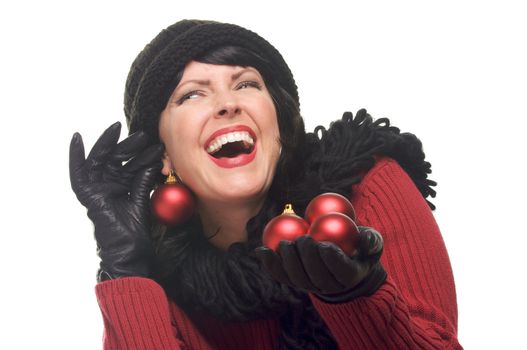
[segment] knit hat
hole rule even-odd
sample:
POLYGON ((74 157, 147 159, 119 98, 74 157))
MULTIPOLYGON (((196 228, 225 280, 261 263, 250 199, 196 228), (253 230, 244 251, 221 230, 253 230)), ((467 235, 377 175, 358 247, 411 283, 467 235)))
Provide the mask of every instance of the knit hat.
POLYGON ((158 130, 159 118, 176 86, 178 73, 183 70, 190 61, 201 56, 214 49, 225 46, 239 46, 250 50, 263 57, 269 62, 274 73, 273 77, 294 99, 299 104, 297 88, 291 72, 280 53, 268 42, 257 34, 251 31, 236 25, 212 21, 192 20, 182 20, 164 29, 145 47, 132 64, 126 83, 124 102, 124 109, 130 134, 142 129, 157 141, 159 139, 158 130))

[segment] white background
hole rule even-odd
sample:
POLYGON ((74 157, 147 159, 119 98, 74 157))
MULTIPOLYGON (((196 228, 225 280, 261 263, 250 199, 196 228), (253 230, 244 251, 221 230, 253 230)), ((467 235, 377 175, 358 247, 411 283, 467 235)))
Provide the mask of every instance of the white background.
POLYGON ((101 349, 102 320, 94 294, 95 274, 98 265, 91 223, 71 190, 68 175, 68 147, 73 132, 81 132, 88 150, 106 127, 118 120, 124 123, 122 100, 126 74, 137 53, 163 28, 183 18, 212 19, 236 23, 258 32, 280 50, 293 71, 300 91, 302 109, 309 131, 319 124, 327 126, 347 110, 355 112, 364 106, 375 118, 386 117, 403 131, 414 132, 423 142, 427 158, 434 165, 431 178, 439 182, 435 214, 447 244, 457 284, 459 311, 459 339, 466 349, 527 349, 526 330, 525 244, 525 176, 522 169, 526 159, 527 95, 526 12, 519 1, 422 1, 350 2, 345 6, 329 1, 297 5, 284 2, 173 1, 167 2, 67 1, 20 1, 13 5, 0 5, 0 83, 2 230, 0 321, 1 349, 101 349))

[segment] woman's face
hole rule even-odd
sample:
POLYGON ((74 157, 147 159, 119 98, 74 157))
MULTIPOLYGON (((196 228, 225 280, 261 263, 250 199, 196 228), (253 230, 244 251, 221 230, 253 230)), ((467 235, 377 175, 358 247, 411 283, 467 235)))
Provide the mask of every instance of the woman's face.
POLYGON ((271 185, 280 152, 279 135, 276 111, 270 94, 265 85, 262 77, 256 69, 249 67, 205 64, 193 61, 186 66, 180 82, 174 91, 161 115, 160 122, 160 137, 166 148, 163 171, 166 176, 170 169, 174 169, 181 179, 196 195, 199 201, 234 201, 261 200, 271 185))

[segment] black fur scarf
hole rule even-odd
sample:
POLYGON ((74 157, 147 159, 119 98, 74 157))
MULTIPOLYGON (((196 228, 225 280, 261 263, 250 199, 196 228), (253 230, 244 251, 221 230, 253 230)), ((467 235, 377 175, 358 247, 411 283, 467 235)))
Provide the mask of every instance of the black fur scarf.
MULTIPOLYGON (((326 192, 336 192, 346 196, 351 194, 352 185, 361 181, 363 173, 374 165, 374 155, 385 155, 397 160, 410 176, 424 197, 435 197, 435 192, 431 187, 437 184, 426 178, 431 171, 430 163, 426 162, 421 143, 414 134, 402 133, 385 118, 374 121, 363 108, 355 117, 347 111, 341 119, 332 123, 328 129, 318 126, 313 133, 307 134, 305 151, 308 155, 302 165, 303 177, 297 179, 285 190, 276 184, 272 186, 268 198, 259 214, 247 223, 248 243, 234 243, 227 252, 220 251, 211 245, 205 238, 198 218, 174 230, 157 230, 157 249, 156 278, 172 299, 188 313, 205 312, 219 319, 240 321, 263 318, 276 318, 280 320, 280 349, 338 349, 331 334, 311 303, 306 293, 277 283, 267 275, 252 251, 261 244, 262 229, 268 221, 280 213, 286 200, 292 203, 298 215, 302 216, 309 201, 317 195, 326 192)), ((427 201, 432 209, 436 208, 427 201)))

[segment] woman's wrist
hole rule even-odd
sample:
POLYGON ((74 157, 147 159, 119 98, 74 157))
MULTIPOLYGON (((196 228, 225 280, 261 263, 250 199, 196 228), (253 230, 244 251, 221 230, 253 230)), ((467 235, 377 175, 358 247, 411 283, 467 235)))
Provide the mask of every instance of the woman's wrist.
POLYGON ((97 281, 98 283, 113 279, 114 279, 109 273, 100 268, 98 271, 97 276, 97 281))
POLYGON ((335 304, 349 302, 359 297, 370 296, 374 294, 382 285, 386 280, 387 274, 379 261, 372 269, 370 273, 356 286, 352 289, 338 294, 315 294, 318 298, 327 303, 335 304))
POLYGON ((151 266, 150 259, 136 259, 131 261, 127 261, 123 259, 120 260, 120 264, 115 263, 120 259, 109 259, 107 260, 101 260, 101 261, 97 275, 97 281, 100 282, 108 280, 121 278, 126 277, 149 277, 151 274, 151 266))

